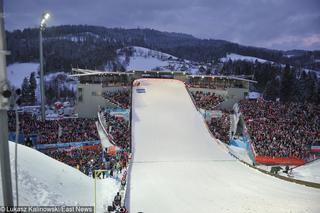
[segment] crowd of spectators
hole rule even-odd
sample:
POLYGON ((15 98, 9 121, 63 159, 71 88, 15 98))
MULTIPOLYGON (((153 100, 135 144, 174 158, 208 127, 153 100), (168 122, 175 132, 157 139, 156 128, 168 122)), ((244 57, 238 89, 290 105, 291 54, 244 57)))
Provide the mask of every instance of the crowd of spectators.
POLYGON ((196 88, 200 88, 215 89, 224 89, 226 88, 217 87, 216 85, 208 84, 210 85, 199 82, 197 83, 193 82, 191 83, 186 83, 187 88, 188 87, 196 88))
POLYGON ((107 131, 116 145, 124 149, 130 148, 129 147, 130 135, 129 126, 129 122, 122 117, 112 115, 107 111, 104 112, 104 117, 105 121, 104 124, 107 131))
POLYGON ((214 93, 208 92, 196 91, 191 93, 196 103, 197 107, 207 110, 214 110, 214 108, 222 102, 224 101, 224 98, 221 96, 214 93))
POLYGON ((242 100, 240 103, 240 110, 243 115, 254 147, 257 154, 261 156, 286 157, 293 157, 301 159, 308 159, 310 156, 310 146, 313 144, 319 143, 320 137, 320 107, 316 105, 308 103, 283 103, 271 101, 266 101, 261 99, 257 101, 253 100, 242 100))
MULTIPOLYGON (((20 132, 24 134, 26 137, 32 135, 37 135, 37 143, 41 144, 64 143, 70 142, 89 141, 99 140, 99 138, 95 123, 95 119, 77 118, 70 118, 55 120, 49 120, 43 121, 37 120, 35 116, 30 113, 22 112, 24 113, 19 113, 19 126, 20 132)), ((8 121, 9 131, 14 132, 16 128, 16 120, 14 111, 8 111, 8 121)))
POLYGON ((220 140, 225 143, 227 143, 229 142, 229 138, 230 120, 230 114, 225 112, 223 112, 221 117, 214 117, 208 122, 207 122, 209 129, 215 138, 219 139, 220 140))
POLYGON ((124 90, 109 91, 104 93, 103 94, 104 98, 106 99, 117 106, 121 108, 127 109, 130 108, 130 90, 126 89, 124 90))
POLYGON ((104 169, 104 164, 103 160, 102 149, 100 145, 96 145, 89 149, 78 148, 62 149, 56 149, 46 150, 42 151, 42 152, 51 157, 55 159, 68 165, 78 169, 82 172, 87 175, 92 176, 94 170, 100 169, 104 169))
POLYGON ((76 168, 88 176, 93 177, 94 175, 94 170, 107 170, 107 174, 105 171, 97 178, 115 177, 120 174, 122 174, 126 169, 128 162, 128 156, 129 156, 128 152, 124 150, 120 150, 114 155, 109 155, 102 149, 101 145, 96 145, 88 147, 81 147, 65 149, 54 149, 42 150, 43 153, 57 160, 75 168, 76 168))

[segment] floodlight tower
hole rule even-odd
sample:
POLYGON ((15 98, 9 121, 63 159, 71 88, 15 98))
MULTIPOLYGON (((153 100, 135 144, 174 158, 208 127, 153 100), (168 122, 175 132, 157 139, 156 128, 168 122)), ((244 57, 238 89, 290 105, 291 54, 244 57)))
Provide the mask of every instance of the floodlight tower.
POLYGON ((8 86, 6 68, 6 56, 8 53, 6 50, 6 44, 4 24, 4 17, 3 0, 0 0, 0 163, 1 171, 0 169, 2 186, 3 202, 3 206, 8 207, 13 207, 12 184, 11 176, 10 159, 9 153, 8 132, 8 120, 7 111, 9 107, 9 103, 8 99, 10 98, 11 94, 8 86))
POLYGON ((39 46, 40 64, 40 80, 41 106, 41 120, 44 121, 45 121, 45 102, 46 102, 45 98, 44 79, 43 59, 43 38, 42 33, 45 29, 47 20, 50 18, 50 14, 47 12, 45 12, 42 16, 39 29, 39 46))

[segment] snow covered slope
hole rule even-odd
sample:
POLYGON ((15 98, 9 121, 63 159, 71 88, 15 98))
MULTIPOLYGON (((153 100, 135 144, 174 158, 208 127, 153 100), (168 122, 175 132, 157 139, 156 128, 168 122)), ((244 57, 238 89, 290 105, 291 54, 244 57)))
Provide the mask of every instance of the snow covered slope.
MULTIPOLYGON (((93 206, 94 198, 94 183, 93 179, 85 175, 76 169, 66 165, 47 156, 35 150, 22 145, 18 145, 18 153, 19 195, 19 205, 84 205, 93 206)), ((102 180, 97 180, 97 198, 98 212, 103 212, 103 205, 110 205, 116 192, 119 187, 119 183, 112 179, 104 179, 102 180)), ((10 142, 10 146, 11 164, 14 165, 14 149, 15 143, 10 142)), ((2 206, 3 199, 1 192, 0 197, 0 206, 2 206)), ((15 190, 15 181, 13 181, 13 187, 15 190)), ((12 172, 14 175, 14 167, 12 166, 12 172)), ((0 192, 3 188, 0 184, 0 192)))
POLYGON ((292 170, 292 172, 293 178, 308 181, 313 182, 320 183, 320 160, 317 160, 313 162, 302 166, 297 167, 297 168, 292 170))
POLYGON ((133 46, 135 47, 131 47, 132 52, 132 56, 130 56, 128 60, 125 56, 121 54, 121 50, 118 50, 119 55, 118 59, 122 65, 126 66, 126 70, 153 70, 157 68, 169 66, 169 58, 172 59, 176 59, 176 57, 157 51, 141 47, 139 47, 133 46))
POLYGON ((128 205, 131 212, 160 212, 173 213, 182 212, 186 213, 225 212, 278 212, 320 212, 320 190, 292 183, 264 174, 245 165, 231 157, 210 135, 205 126, 203 119, 194 106, 183 83, 175 80, 143 79, 139 87, 146 90, 133 90, 133 115, 132 120, 133 162, 131 168, 128 205))
POLYGON ((29 78, 30 74, 33 72, 35 72, 36 76, 37 76, 39 65, 38 63, 17 63, 7 66, 7 71, 8 79, 11 85, 15 86, 20 88, 25 77, 29 78))
POLYGON ((245 56, 233 53, 229 54, 227 54, 227 56, 220 59, 221 62, 226 62, 230 60, 235 61, 239 60, 244 61, 255 62, 256 60, 261 63, 272 62, 270 61, 269 61, 259 58, 249 56, 245 56))
MULTIPOLYGON (((185 71, 194 74, 198 73, 199 69, 201 65, 199 63, 193 62, 188 60, 180 59, 172 55, 158 51, 142 47, 134 46, 128 47, 132 52, 132 56, 126 56, 125 52, 128 49, 120 49, 116 52, 118 52, 118 62, 126 68, 126 70, 158 70, 163 71, 161 70, 169 71, 167 70, 176 71, 185 71)), ((207 66, 203 65, 204 69, 207 66)))

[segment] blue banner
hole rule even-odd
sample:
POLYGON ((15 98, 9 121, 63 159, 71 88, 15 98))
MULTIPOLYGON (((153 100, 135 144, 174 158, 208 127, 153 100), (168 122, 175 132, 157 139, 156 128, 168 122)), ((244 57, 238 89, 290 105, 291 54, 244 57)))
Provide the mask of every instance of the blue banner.
POLYGON ((137 88, 136 91, 138 93, 145 93, 146 92, 144 88, 137 88))
POLYGON ((36 149, 40 150, 43 149, 50 149, 55 148, 53 149, 65 148, 78 147, 90 145, 96 145, 101 144, 101 141, 99 140, 95 141, 91 141, 75 142, 64 143, 48 144, 38 144, 36 145, 36 149))
POLYGON ((230 140, 230 145, 231 145, 241 148, 246 149, 251 160, 255 163, 255 158, 252 150, 250 145, 249 138, 245 137, 241 137, 237 138, 234 138, 230 140))

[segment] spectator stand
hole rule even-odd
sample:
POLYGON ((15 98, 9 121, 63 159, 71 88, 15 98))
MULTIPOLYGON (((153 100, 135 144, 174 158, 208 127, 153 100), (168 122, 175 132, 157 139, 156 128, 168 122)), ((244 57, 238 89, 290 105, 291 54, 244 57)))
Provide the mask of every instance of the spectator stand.
POLYGON ((102 149, 100 144, 92 144, 90 145, 83 145, 78 147, 72 146, 70 147, 52 148, 40 150, 45 154, 57 160, 75 168, 87 175, 92 176, 94 170, 99 169, 104 169, 104 165, 103 158, 102 149))
POLYGON ((130 108, 130 89, 129 89, 125 87, 120 87, 122 88, 112 88, 114 89, 108 88, 103 94, 103 96, 108 103, 107 106, 112 106, 115 108, 119 108, 126 109, 130 108))
POLYGON ((283 104, 279 102, 267 101, 260 99, 257 101, 244 100, 240 102, 243 117, 250 133, 252 144, 254 148, 255 158, 258 163, 272 165, 300 165, 317 157, 312 155, 311 147, 317 140, 320 128, 319 115, 320 110, 319 107, 308 103, 303 104, 293 103, 289 103, 283 104))
POLYGON ((218 139, 223 142, 228 144, 230 136, 230 115, 229 111, 225 110, 216 110, 216 107, 224 101, 224 99, 222 95, 226 95, 225 91, 220 91, 219 95, 215 93, 216 90, 209 88, 201 88, 193 87, 193 85, 186 84, 187 90, 195 106, 204 118, 206 124, 209 130, 213 137, 218 139))
POLYGON ((192 91, 191 93, 196 103, 196 105, 205 110, 212 111, 210 110, 215 110, 224 100, 224 99, 221 95, 217 95, 216 93, 209 91, 205 92, 201 91, 192 91))

